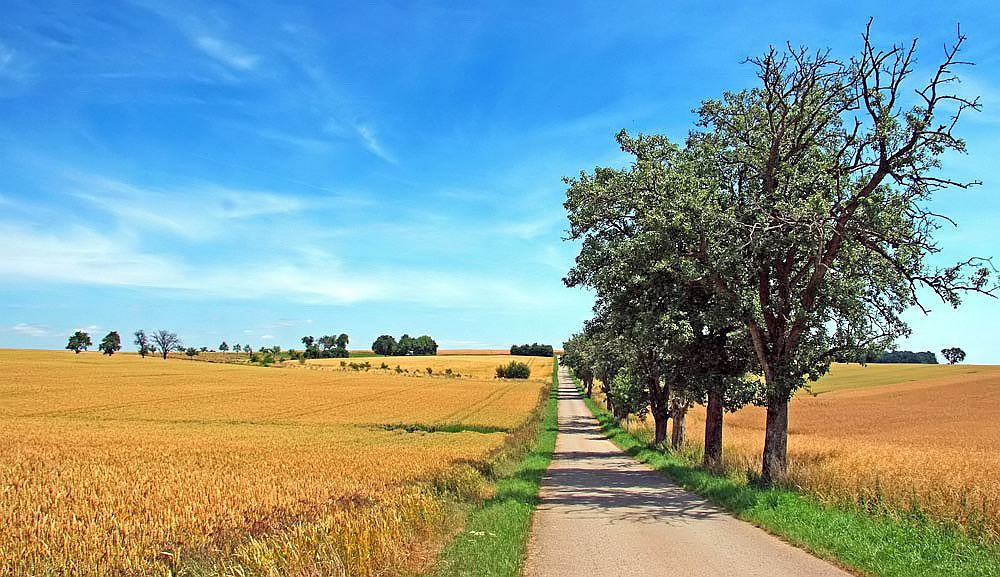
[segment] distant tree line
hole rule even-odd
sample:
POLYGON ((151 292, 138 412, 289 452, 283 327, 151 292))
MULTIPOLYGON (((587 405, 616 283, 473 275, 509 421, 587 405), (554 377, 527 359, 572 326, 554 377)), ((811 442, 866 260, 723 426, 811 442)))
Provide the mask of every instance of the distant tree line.
POLYGON ((929 351, 919 352, 905 350, 903 351, 887 351, 876 357, 866 361, 870 363, 899 363, 922 364, 939 364, 935 353, 929 351))
POLYGON ((432 356, 437 354, 438 345, 434 339, 428 335, 423 335, 415 338, 411 337, 407 334, 403 334, 398 341, 392 335, 381 335, 372 343, 372 350, 376 355, 391 356, 432 356))
POLYGON ((533 344, 516 345, 512 345, 510 349, 510 354, 518 356, 529 356, 554 357, 554 350, 552 346, 538 343, 531 343, 533 344))

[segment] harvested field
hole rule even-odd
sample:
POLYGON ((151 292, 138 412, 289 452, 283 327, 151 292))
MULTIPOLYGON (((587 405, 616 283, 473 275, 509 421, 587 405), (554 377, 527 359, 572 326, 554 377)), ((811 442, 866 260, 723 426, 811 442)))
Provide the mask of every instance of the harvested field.
POLYGON ((0 351, 0 368, 6 376, 0 386, 0 526, 0 575, 55 574, 71 575, 148 574, 198 570, 202 574, 267 574, 275 568, 283 574, 383 574, 391 568, 416 567, 454 518, 428 482, 435 480, 472 491, 485 490, 485 482, 465 463, 485 460, 504 443, 504 432, 476 432, 477 428, 501 431, 523 424, 539 399, 541 383, 479 379, 417 378, 386 373, 266 368, 119 355, 36 351, 0 351), (410 432, 392 426, 411 423, 463 425, 447 433, 410 432))
MULTIPOLYGON (((1000 366, 870 365, 835 365, 830 374, 813 385, 814 396, 802 392, 791 401, 789 423, 789 483, 830 502, 855 504, 871 510, 888 510, 943 520, 990 541, 1000 541, 1000 443, 1000 366)), ((726 468, 734 472, 759 471, 763 443, 764 409, 750 406, 726 417, 724 436, 726 468)), ((688 418, 689 442, 700 450, 704 423, 704 409, 695 407, 688 418)), ((638 426, 651 428, 651 421, 638 426)))

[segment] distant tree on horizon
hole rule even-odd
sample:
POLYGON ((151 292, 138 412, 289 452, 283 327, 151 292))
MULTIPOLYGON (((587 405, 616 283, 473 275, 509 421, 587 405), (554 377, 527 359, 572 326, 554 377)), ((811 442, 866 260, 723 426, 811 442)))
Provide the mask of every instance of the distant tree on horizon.
POLYGON ((151 349, 149 340, 144 330, 140 329, 134 333, 135 338, 134 343, 139 347, 138 352, 143 359, 146 355, 146 354, 156 352, 151 349))
POLYGON ((92 342, 89 334, 83 331, 76 331, 73 335, 69 337, 68 342, 65 348, 73 351, 77 354, 91 346, 92 342))
POLYGON ((162 329, 154 332, 150 338, 151 342, 156 346, 164 360, 166 360, 170 352, 181 350, 181 342, 175 333, 162 329))
POLYGON ((967 354, 960 348, 956 347, 941 349, 941 352, 949 364, 955 364, 964 360, 967 354))
POLYGON ((121 339, 119 333, 116 331, 111 331, 103 339, 99 347, 103 354, 110 356, 121 349, 121 339))
POLYGON ((372 343, 372 351, 378 355, 388 356, 393 355, 397 345, 396 339, 390 335, 385 334, 380 336, 372 343))

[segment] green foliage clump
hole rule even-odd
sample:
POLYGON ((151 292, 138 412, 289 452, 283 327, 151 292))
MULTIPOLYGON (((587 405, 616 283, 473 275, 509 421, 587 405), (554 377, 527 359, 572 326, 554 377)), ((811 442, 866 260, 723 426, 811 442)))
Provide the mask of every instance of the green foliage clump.
POLYGON ((73 351, 78 354, 93 344, 88 333, 81 331, 76 331, 73 335, 69 337, 68 342, 65 348, 73 351))
POLYGON ((524 363, 516 361, 512 361, 506 366, 501 365, 496 368, 496 378, 527 379, 530 375, 530 367, 524 363))
POLYGON ((533 344, 516 345, 512 345, 510 349, 510 354, 520 356, 537 356, 548 357, 550 358, 554 356, 554 350, 551 345, 532 343, 533 344))

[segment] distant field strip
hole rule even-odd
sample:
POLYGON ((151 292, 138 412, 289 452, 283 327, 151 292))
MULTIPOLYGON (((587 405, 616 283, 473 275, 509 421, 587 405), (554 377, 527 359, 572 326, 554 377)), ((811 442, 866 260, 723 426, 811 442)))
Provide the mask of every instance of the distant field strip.
MULTIPOLYGON (((523 424, 539 400, 543 382, 399 375, 384 371, 304 370, 230 365, 119 354, 110 358, 91 353, 0 350, 0 439, 0 575, 79 575, 192 573, 197 574, 384 574, 390 568, 419 567, 441 529, 455 521, 423 481, 470 474, 463 463, 482 461, 501 446, 508 432, 523 424)), ((478 357, 483 368, 466 365, 469 373, 488 373, 506 357, 478 357)))

